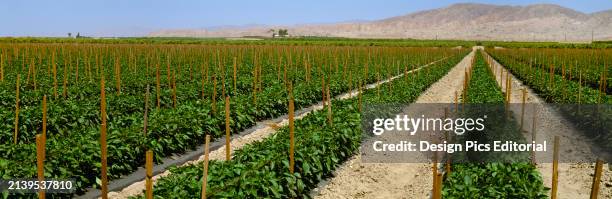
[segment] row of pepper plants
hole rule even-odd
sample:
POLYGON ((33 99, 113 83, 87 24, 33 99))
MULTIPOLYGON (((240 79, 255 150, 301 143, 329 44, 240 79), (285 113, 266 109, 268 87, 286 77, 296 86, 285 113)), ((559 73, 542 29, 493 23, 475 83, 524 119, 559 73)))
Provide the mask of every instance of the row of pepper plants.
MULTIPOLYGON (((261 141, 251 143, 236 151, 230 161, 210 160, 207 181, 207 198, 310 198, 309 192, 321 181, 332 176, 333 171, 343 162, 357 152, 362 138, 360 105, 368 103, 410 103, 415 101, 422 92, 444 75, 466 55, 467 51, 463 50, 458 52, 454 56, 426 67, 415 73, 411 73, 403 78, 398 78, 372 89, 366 90, 361 94, 348 99, 332 101, 333 123, 329 124, 326 109, 311 112, 301 119, 295 122, 295 172, 290 174, 289 165, 289 132, 288 127, 282 127, 270 136, 261 141)), ((170 198, 197 198, 201 195, 203 175, 203 167, 202 162, 190 165, 172 168, 169 175, 159 179, 153 188, 155 197, 170 198)), ((284 95, 282 100, 287 103, 288 96, 284 95)), ((141 195, 134 198, 145 198, 141 195)))
POLYGON ((109 179, 116 179, 132 172, 144 164, 144 152, 148 149, 154 150, 156 163, 161 163, 162 158, 187 151, 201 144, 205 135, 210 134, 216 139, 224 133, 224 96, 230 96, 232 134, 253 126, 258 121, 279 116, 286 113, 286 85, 293 84, 296 108, 305 107, 321 100, 320 89, 324 80, 332 95, 340 94, 352 88, 398 74, 410 68, 457 54, 457 50, 425 48, 390 48, 274 46, 130 45, 110 45, 88 44, 80 45, 50 44, 1 44, 0 48, 3 77, 0 81, 2 103, 0 107, 0 151, 6 155, 0 158, 0 177, 4 179, 15 178, 30 178, 36 176, 36 146, 33 139, 42 129, 42 96, 46 95, 49 99, 45 170, 45 178, 76 178, 77 194, 82 194, 89 187, 98 188, 101 167, 99 137, 100 109, 99 80, 102 75, 108 83, 106 87, 108 107, 108 147, 109 179), (20 106, 17 144, 13 144, 14 129, 16 111, 15 102, 20 106), (145 109, 148 113, 148 131, 143 133, 145 109), (148 85, 150 89, 148 108, 145 108, 145 92, 148 85), (21 80, 18 88, 16 79, 19 73, 21 80), (15 88, 19 89, 20 95, 17 99, 15 88))
MULTIPOLYGON (((542 177, 534 165, 529 162, 529 152, 491 152, 471 151, 455 153, 446 157, 451 159, 451 172, 445 174, 443 182, 442 193, 443 198, 547 198, 546 193, 547 189, 543 185, 542 177)), ((458 114, 466 118, 477 118, 486 115, 485 126, 485 132, 468 131, 464 134, 453 136, 456 143, 463 143, 468 140, 480 143, 491 143, 496 140, 510 140, 521 143, 526 143, 520 128, 512 114, 506 114, 505 97, 494 77, 491 69, 485 61, 480 50, 476 54, 474 64, 470 70, 467 89, 462 100, 466 105, 458 114)))
POLYGON ((607 94, 612 93, 612 86, 608 83, 612 79, 609 75, 612 70, 608 65, 612 64, 612 59, 610 58, 612 54, 612 50, 608 49, 571 49, 563 48, 561 49, 511 49, 495 50, 497 54, 502 54, 506 57, 510 57, 512 62, 519 62, 531 65, 531 66, 545 70, 552 71, 556 74, 561 76, 568 80, 578 81, 582 81, 585 86, 589 86, 595 89, 600 90, 607 94))
MULTIPOLYGON (((568 73, 562 74, 558 74, 547 68, 547 69, 536 67, 525 62, 515 61, 515 57, 503 50, 488 50, 491 56, 525 84, 531 88, 551 106, 557 109, 569 121, 589 137, 600 147, 605 150, 612 150, 612 117, 609 116, 612 114, 612 96, 600 89, 589 86, 584 78, 578 77, 578 82, 574 73, 573 78, 569 78, 568 73)), ((607 77, 607 72, 605 72, 601 77, 607 77)), ((582 59, 576 59, 581 63, 582 59)))

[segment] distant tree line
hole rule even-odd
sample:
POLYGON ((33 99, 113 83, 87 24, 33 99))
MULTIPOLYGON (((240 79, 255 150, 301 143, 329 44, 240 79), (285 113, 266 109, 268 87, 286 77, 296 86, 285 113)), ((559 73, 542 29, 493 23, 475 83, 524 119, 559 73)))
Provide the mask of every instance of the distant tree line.
POLYGON ((267 32, 272 33, 272 37, 274 38, 278 36, 279 37, 285 37, 289 35, 287 29, 282 29, 274 30, 276 29, 271 29, 267 32))

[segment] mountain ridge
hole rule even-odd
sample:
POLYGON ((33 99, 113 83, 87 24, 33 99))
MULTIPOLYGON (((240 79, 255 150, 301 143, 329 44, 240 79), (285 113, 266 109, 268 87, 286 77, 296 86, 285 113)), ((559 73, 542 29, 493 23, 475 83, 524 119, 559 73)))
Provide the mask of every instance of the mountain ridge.
POLYGON ((435 9, 419 11, 403 15, 386 18, 378 20, 316 24, 307 24, 286 26, 268 25, 253 27, 217 29, 196 29, 162 30, 153 32, 147 35, 153 37, 168 36, 213 37, 271 36, 270 29, 288 28, 289 33, 295 36, 325 36, 359 38, 403 38, 426 39, 469 39, 480 40, 561 41, 591 41, 592 33, 595 40, 612 38, 612 10, 607 10, 591 13, 584 13, 568 8, 553 4, 535 4, 523 6, 498 5, 474 3, 459 3, 435 9))

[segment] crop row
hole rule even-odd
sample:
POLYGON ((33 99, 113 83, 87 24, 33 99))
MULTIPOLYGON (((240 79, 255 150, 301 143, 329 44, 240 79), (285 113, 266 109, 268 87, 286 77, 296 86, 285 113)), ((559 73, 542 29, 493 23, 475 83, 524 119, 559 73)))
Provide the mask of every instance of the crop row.
MULTIPOLYGON (((535 166, 531 165, 528 160, 529 154, 525 152, 461 152, 451 155, 452 162, 459 162, 452 164, 450 173, 446 173, 443 183, 442 194, 444 198, 546 198, 545 191, 541 177, 535 166)), ((467 103, 466 110, 462 110, 463 117, 476 118, 482 115, 488 116, 485 122, 486 132, 468 131, 462 136, 457 135, 455 142, 462 143, 468 140, 483 143, 491 143, 496 140, 510 140, 521 143, 526 142, 513 116, 499 113, 505 113, 504 96, 484 58, 479 50, 475 57, 475 62, 471 69, 467 92, 467 99, 462 99, 467 103)))
MULTIPOLYGON (((222 91, 217 91, 217 98, 212 97, 215 90, 210 88, 211 75, 202 75, 206 70, 196 72, 192 81, 187 73, 181 78, 184 83, 180 87, 184 92, 176 96, 180 101, 173 108, 170 88, 164 88, 162 101, 169 105, 156 108, 155 89, 156 70, 148 71, 141 68, 134 73, 125 72, 125 79, 135 78, 134 82, 121 86, 121 94, 108 96, 109 105, 108 126, 109 131, 108 144, 109 179, 115 179, 134 171, 143 164, 144 151, 151 148, 155 153, 157 163, 163 157, 177 153, 181 153, 202 143, 203 137, 208 133, 215 138, 220 136, 224 127, 222 91), (143 138, 144 87, 147 83, 153 86, 149 101, 149 127, 143 138), (206 85, 205 96, 203 100, 200 91, 206 85), (209 84, 200 84, 201 81, 209 84)), ((252 126, 257 121, 282 115, 287 109, 284 99, 286 95, 285 81, 293 83, 296 108, 304 107, 321 100, 322 78, 333 96, 366 83, 400 73, 413 65, 456 54, 460 51, 442 49, 438 50, 425 50, 421 53, 407 56, 400 53, 419 52, 418 49, 379 49, 378 55, 390 55, 385 58, 375 57, 368 61, 366 49, 346 49, 346 59, 337 62, 344 64, 333 65, 329 54, 328 64, 317 67, 286 63, 287 73, 274 61, 270 61, 277 51, 267 49, 250 53, 266 58, 263 66, 257 66, 257 62, 247 63, 239 67, 251 75, 237 79, 237 85, 245 85, 243 89, 231 90, 233 84, 231 76, 232 64, 224 68, 212 68, 208 70, 217 70, 217 77, 230 76, 223 79, 219 77, 217 88, 225 86, 231 98, 231 128, 233 133, 252 126), (359 67, 358 63, 373 64, 368 67, 359 67), (418 59, 407 60, 413 56, 422 56, 418 59), (259 72, 263 78, 257 78, 259 72), (386 68, 381 64, 389 64, 386 68)), ((51 100, 49 108, 49 126, 45 172, 46 178, 76 178, 77 193, 81 193, 86 187, 99 186, 97 180, 101 169, 99 143, 99 95, 93 93, 97 88, 97 78, 92 77, 91 81, 76 83, 70 88, 77 92, 92 92, 92 95, 83 95, 79 98, 72 98, 51 100)), ((40 133, 41 117, 41 106, 35 100, 44 94, 52 98, 54 89, 46 83, 40 85, 46 85, 47 89, 34 90, 33 85, 22 87, 26 95, 19 98, 29 99, 20 118, 20 141, 18 145, 8 144, 12 137, 15 109, 4 109, 0 110, 4 122, 1 126, 5 144, 0 145, 0 151, 8 156, 0 159, 0 174, 1 178, 32 177, 36 176, 35 157, 35 146, 31 141, 36 133, 40 133)), ((329 49, 320 52, 315 49, 301 49, 308 53, 332 53, 335 49, 329 49)), ((108 68, 105 79, 112 83, 115 73, 108 68)), ((106 89, 108 93, 113 93, 116 85, 110 84, 106 89)), ((48 74, 46 82, 52 83, 53 76, 48 74)), ((118 55, 129 57, 125 52, 119 50, 118 55)), ((12 87, 9 83, 2 82, 3 86, 12 87)), ((41 73, 45 73, 46 68, 40 67, 41 73)), ((5 92, 9 99, 13 93, 5 92)), ((126 71, 130 71, 130 66, 124 66, 126 71)), ((171 80, 168 85, 177 84, 171 80)), ((278 57, 287 57, 286 53, 278 57)), ((13 72, 19 71, 13 66, 13 72)), ((150 52, 142 49, 144 54, 150 52)))
POLYGON ((584 82, 584 85, 589 86, 597 90, 602 89, 603 92, 608 93, 612 92, 612 85, 607 84, 612 78, 608 75, 612 72, 612 68, 607 66, 612 63, 610 58, 612 54, 612 50, 575 49, 504 49, 502 50, 493 50, 499 56, 509 57, 511 62, 519 62, 548 71, 553 70, 557 75, 561 75, 564 79, 584 82))
MULTIPOLYGON (((296 140, 295 173, 291 174, 289 170, 289 158, 287 154, 289 147, 288 127, 283 127, 269 137, 261 141, 249 144, 234 153, 232 159, 228 161, 210 161, 207 182, 207 196, 213 198, 288 198, 292 197, 307 198, 310 190, 316 187, 318 182, 330 176, 333 170, 357 151, 362 135, 358 99, 352 98, 333 102, 333 125, 328 124, 325 110, 312 112, 295 123, 296 140)), ((362 96, 364 103, 409 103, 414 101, 420 93, 447 73, 449 69, 459 62, 466 53, 462 53, 428 67, 408 78, 399 78, 379 86, 375 89, 366 90, 362 96)), ((174 168, 169 176, 163 177, 156 183, 153 194, 157 197, 170 198, 198 198, 202 189, 203 168, 200 163, 186 166, 174 168)))
POLYGON ((610 104, 612 104, 612 96, 593 88, 578 82, 569 80, 561 75, 551 73, 548 71, 528 65, 522 62, 513 62, 512 58, 498 51, 490 51, 493 58, 503 65, 515 76, 521 80, 548 102, 562 105, 556 105, 565 118, 579 128, 584 133, 605 149, 612 149, 612 132, 608 129, 612 129, 612 119, 610 115, 612 111, 610 104))

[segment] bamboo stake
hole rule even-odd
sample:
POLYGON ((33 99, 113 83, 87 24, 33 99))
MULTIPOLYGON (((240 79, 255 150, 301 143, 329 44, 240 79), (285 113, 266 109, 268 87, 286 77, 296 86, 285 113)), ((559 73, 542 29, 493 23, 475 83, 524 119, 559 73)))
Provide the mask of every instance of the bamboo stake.
MULTIPOLYGON (((37 157, 37 174, 38 180, 40 183, 44 182, 44 164, 45 148, 44 150, 45 144, 44 139, 42 135, 37 133, 36 137, 37 157)), ((40 199, 44 199, 45 197, 45 193, 44 189, 40 189, 38 193, 40 199)))
POLYGON ((19 129, 19 106, 20 98, 19 100, 20 86, 20 76, 18 73, 17 77, 16 90, 16 106, 14 126, 14 144, 17 144, 18 133, 19 129))
POLYGON ((231 150, 230 143, 230 100, 229 96, 226 96, 225 101, 225 123, 226 139, 225 138, 226 145, 226 160, 229 161, 231 157, 230 156, 230 148, 231 150))
POLYGON ((101 121, 102 119, 101 128, 100 140, 101 152, 101 165, 102 169, 101 174, 101 185, 102 199, 108 199, 107 192, 108 194, 107 179, 107 139, 106 141, 107 135, 107 128, 106 109, 106 105, 105 84, 104 75, 101 75, 100 85, 101 93, 101 121))
POLYGON ((553 161, 553 167, 552 182, 551 199, 555 199, 557 198, 558 184, 558 169, 559 149, 559 137, 555 135, 554 142, 553 161))
POLYGON ((603 169, 603 160, 599 159, 598 159, 596 163, 595 169, 595 173, 593 178, 593 182, 590 197, 590 199, 597 199, 598 197, 600 185, 601 177, 603 169))
POLYGON ((152 172, 153 168, 153 152, 152 150, 148 150, 146 153, 146 183, 145 181, 146 187, 146 199, 152 199, 153 197, 153 182, 152 178, 153 176, 152 172))
POLYGON ((203 175, 202 186, 201 199, 206 199, 207 181, 208 172, 209 160, 209 150, 210 135, 206 135, 205 142, 205 155, 203 163, 203 175))
POLYGON ((290 94, 289 105, 289 123, 290 143, 290 147, 289 151, 290 159, 290 165, 289 170, 290 168, 290 173, 294 173, 295 160, 294 159, 295 142, 294 133, 294 104, 291 85, 290 84, 290 89, 289 96, 290 94))

